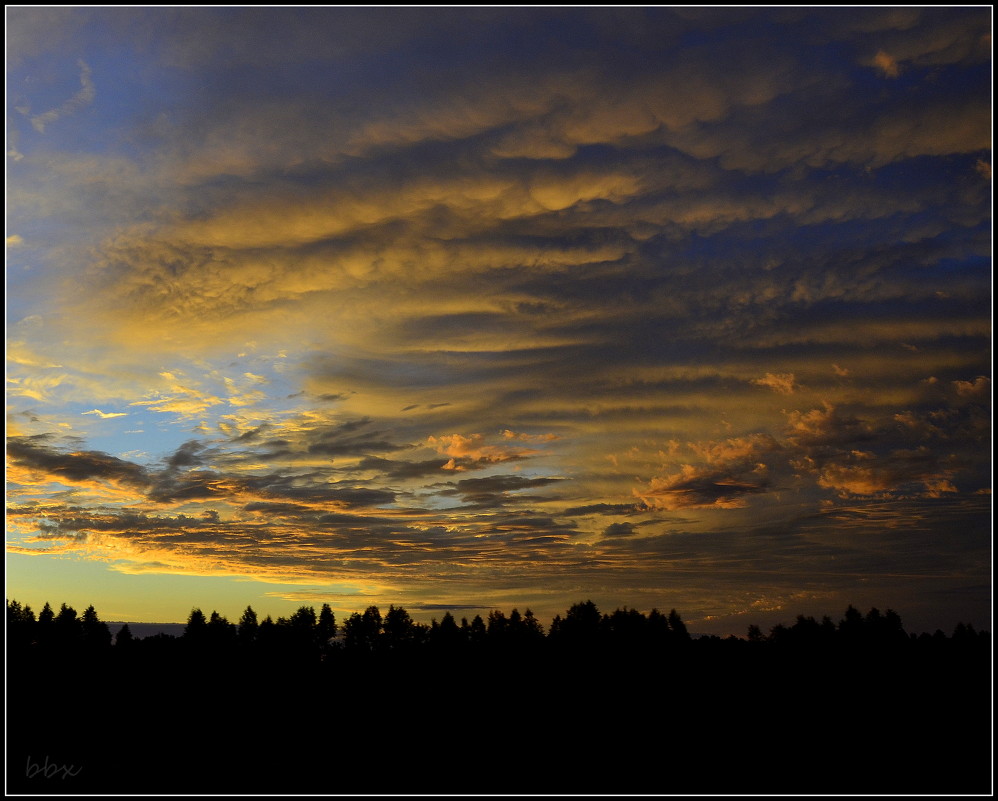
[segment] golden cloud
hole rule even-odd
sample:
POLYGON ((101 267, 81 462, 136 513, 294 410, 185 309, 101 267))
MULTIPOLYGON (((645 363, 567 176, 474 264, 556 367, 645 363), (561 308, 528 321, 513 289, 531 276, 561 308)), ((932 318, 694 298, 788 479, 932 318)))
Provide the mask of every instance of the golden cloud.
POLYGON ((534 449, 516 448, 510 446, 492 445, 485 444, 484 435, 476 433, 466 437, 458 434, 446 435, 438 437, 432 436, 428 437, 427 443, 439 453, 456 459, 460 458, 488 462, 501 462, 520 459, 538 452, 534 449))
POLYGON ((781 394, 791 395, 798 389, 793 373, 767 373, 761 378, 752 380, 752 383, 761 386, 767 387, 781 394))

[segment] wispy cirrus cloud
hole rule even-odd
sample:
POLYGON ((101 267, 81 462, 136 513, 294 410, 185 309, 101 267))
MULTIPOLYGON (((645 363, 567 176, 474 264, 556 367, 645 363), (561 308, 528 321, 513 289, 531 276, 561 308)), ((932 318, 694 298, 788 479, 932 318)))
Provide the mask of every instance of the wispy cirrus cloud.
POLYGON ((46 127, 63 117, 76 113, 93 102, 96 96, 96 88, 92 79, 91 69, 86 62, 81 59, 76 62, 80 70, 80 82, 81 88, 70 98, 58 106, 45 112, 32 115, 29 108, 19 106, 18 111, 23 114, 30 117, 31 126, 40 134, 45 132, 46 127))

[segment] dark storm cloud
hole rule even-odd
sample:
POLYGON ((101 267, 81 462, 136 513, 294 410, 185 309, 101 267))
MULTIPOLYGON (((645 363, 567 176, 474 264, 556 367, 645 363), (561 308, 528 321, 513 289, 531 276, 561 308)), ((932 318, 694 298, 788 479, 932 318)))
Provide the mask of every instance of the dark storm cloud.
POLYGON ((149 490, 148 497, 155 502, 163 503, 210 499, 221 499, 229 496, 236 487, 223 474, 213 471, 189 471, 183 474, 175 476, 165 475, 149 490))
POLYGON ((394 503, 396 494, 389 490, 357 486, 350 482, 328 482, 320 479, 312 483, 303 483, 301 477, 295 476, 270 475, 254 477, 245 480, 246 487, 254 492, 267 497, 282 498, 304 502, 334 502, 341 503, 349 507, 362 507, 394 503))
POLYGON ((309 507, 305 505, 291 503, 273 502, 264 502, 263 501, 249 503, 243 506, 244 511, 261 513, 267 515, 284 516, 282 515, 299 516, 305 516, 310 514, 314 511, 309 507))
POLYGON ((563 513, 565 516, 588 515, 596 514, 603 515, 629 515, 634 514, 640 511, 639 506, 634 504, 610 504, 603 503, 584 506, 572 507, 565 509, 563 513))
POLYGON ((237 442, 244 442, 255 441, 259 439, 261 435, 272 428, 272 426, 268 424, 263 424, 250 430, 246 431, 239 435, 236 439, 237 442))
POLYGON ((669 510, 716 506, 721 508, 734 507, 745 503, 744 496, 765 492, 765 483, 755 483, 734 477, 727 470, 685 470, 678 475, 653 480, 648 490, 642 493, 642 498, 650 508, 663 508, 669 510))
POLYGON ((197 441, 190 441, 180 446, 167 461, 168 468, 188 468, 194 466, 199 466, 203 464, 203 460, 200 454, 205 448, 204 444, 197 441))
POLYGON ((807 575, 812 586, 834 587, 841 577, 865 577, 874 581, 886 577, 914 579, 936 577, 956 578, 964 573, 980 575, 987 571, 989 544, 988 526, 978 519, 979 512, 990 505, 986 498, 942 497, 834 508, 797 517, 787 516, 782 522, 745 530, 712 532, 708 537, 674 528, 664 532, 624 538, 610 537, 600 541, 601 551, 623 555, 637 562, 667 560, 675 571, 708 571, 720 581, 738 582, 738 576, 751 576, 761 585, 795 584, 807 575))
POLYGON ((157 503, 218 499, 236 499, 246 494, 271 499, 275 502, 336 503, 355 508, 393 503, 396 496, 392 490, 360 486, 351 481, 331 482, 324 474, 295 472, 286 474, 247 475, 241 472, 226 472, 217 470, 183 469, 201 464, 198 456, 204 446, 192 442, 181 446, 167 461, 167 468, 159 472, 97 451, 67 452, 50 446, 48 438, 13 437, 8 440, 8 456, 17 466, 46 474, 57 480, 73 483, 101 480, 133 487, 157 503))
POLYGON ((215 528, 218 521, 207 515, 191 516, 181 514, 173 516, 159 516, 131 513, 108 509, 101 514, 94 514, 86 509, 86 514, 75 516, 71 508, 52 510, 48 513, 51 517, 51 522, 44 522, 41 526, 43 533, 39 536, 43 539, 58 538, 67 533, 93 532, 97 533, 110 532, 120 533, 124 537, 140 537, 151 532, 160 532, 166 534, 194 531, 210 527, 215 528))
POLYGON ((363 455, 373 451, 389 451, 398 450, 404 447, 384 440, 368 439, 359 439, 354 441, 342 442, 328 442, 311 444, 308 448, 308 453, 312 454, 333 455, 363 455))
POLYGON ((987 481, 981 471, 983 461, 971 452, 955 453, 928 445, 934 440, 956 439, 967 445, 976 439, 983 445, 989 425, 981 414, 983 410, 963 409, 952 405, 916 413, 910 409, 887 416, 874 413, 865 419, 845 414, 828 405, 823 409, 789 413, 786 432, 792 455, 790 461, 794 469, 815 477, 819 485, 849 495, 875 495, 890 493, 936 497, 943 493, 956 493, 960 490, 975 492, 987 481))
POLYGON ((628 522, 610 524, 603 531, 603 537, 607 538, 624 537, 631 537, 635 532, 634 525, 628 522))
MULTIPOLYGON (((561 480, 556 478, 529 478, 513 475, 497 475, 483 478, 463 479, 456 482, 456 488, 453 492, 459 494, 466 503, 481 507, 487 507, 501 505, 510 498, 510 493, 524 489, 531 489, 546 486, 561 480)), ((517 496, 521 500, 533 496, 517 496)))
POLYGON ((316 521, 319 525, 328 527, 338 530, 361 530, 365 533, 392 531, 399 531, 405 528, 404 524, 394 523, 388 520, 374 516, 356 515, 340 513, 322 514, 316 521))
POLYGON ((543 486, 561 480, 553 478, 530 478, 514 475, 497 475, 484 478, 464 479, 457 482, 457 491, 464 495, 471 495, 504 493, 526 488, 543 486))
POLYGON ((449 463, 450 459, 433 459, 410 462, 397 460, 391 460, 378 457, 369 457, 360 461, 356 466, 355 470, 362 471, 373 470, 390 478, 401 479, 416 479, 428 476, 441 476, 445 466, 449 463))
POLYGON ((31 470, 38 470, 71 482, 79 482, 91 480, 105 480, 142 488, 149 486, 151 481, 148 471, 142 466, 96 451, 84 451, 64 452, 50 446, 46 437, 10 437, 7 441, 7 455, 17 464, 31 470))
MULTIPOLYGON (((397 443, 385 438, 390 432, 380 430, 364 431, 373 423, 369 417, 349 420, 333 425, 310 425, 297 430, 287 430, 294 438, 274 438, 263 442, 266 458, 273 460, 307 460, 314 455, 339 457, 366 456, 373 452, 389 452, 403 450, 410 446, 397 443)), ((269 424, 260 426, 237 437, 236 442, 243 443, 256 438, 261 431, 275 431, 275 425, 269 424)))
POLYGON ((871 423, 837 409, 829 404, 822 409, 812 409, 806 412, 793 411, 789 413, 787 438, 792 444, 812 448, 830 447, 836 449, 843 449, 868 443, 876 436, 871 423))
POLYGON ((490 610, 490 607, 471 604, 417 604, 410 607, 414 610, 421 610, 429 612, 442 612, 440 613, 455 612, 486 612, 490 610))

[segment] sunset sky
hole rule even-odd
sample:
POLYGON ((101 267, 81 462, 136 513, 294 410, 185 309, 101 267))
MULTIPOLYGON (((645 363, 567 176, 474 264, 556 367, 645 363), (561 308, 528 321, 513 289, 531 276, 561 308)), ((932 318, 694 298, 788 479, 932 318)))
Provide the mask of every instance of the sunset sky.
POLYGON ((806 614, 840 616, 847 605, 897 609, 908 631, 951 630, 958 620, 991 630, 991 8, 967 8, 125 8, 7 8, 7 597, 32 605, 95 605, 103 620, 183 621, 193 605, 237 619, 248 603, 263 617, 328 602, 339 618, 372 605, 402 605, 418 620, 530 608, 544 624, 576 602, 680 612, 691 631, 738 635, 806 614))

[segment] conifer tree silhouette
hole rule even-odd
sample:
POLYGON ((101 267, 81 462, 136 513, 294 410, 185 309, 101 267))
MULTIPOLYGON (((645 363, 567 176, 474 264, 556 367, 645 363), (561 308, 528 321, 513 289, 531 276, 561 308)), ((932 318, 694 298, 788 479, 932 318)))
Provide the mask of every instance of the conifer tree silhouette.
POLYGON ((189 616, 184 630, 183 637, 188 644, 197 647, 203 645, 207 640, 207 620, 204 614, 200 608, 193 608, 189 616))
POLYGON ((135 646, 136 641, 127 623, 124 623, 121 628, 115 636, 114 641, 115 647, 132 648, 135 646))
POLYGON ((238 639, 241 644, 245 646, 250 646, 256 643, 259 627, 257 614, 249 604, 240 618, 238 626, 238 639))
POLYGON ((84 612, 81 621, 81 632, 83 644, 92 649, 105 649, 110 646, 112 637, 108 626, 100 620, 93 605, 89 605, 84 612))
POLYGON ((324 603, 321 608, 317 622, 316 633, 316 638, 319 646, 323 651, 327 651, 331 642, 337 633, 337 626, 335 616, 331 608, 328 603, 324 603))

